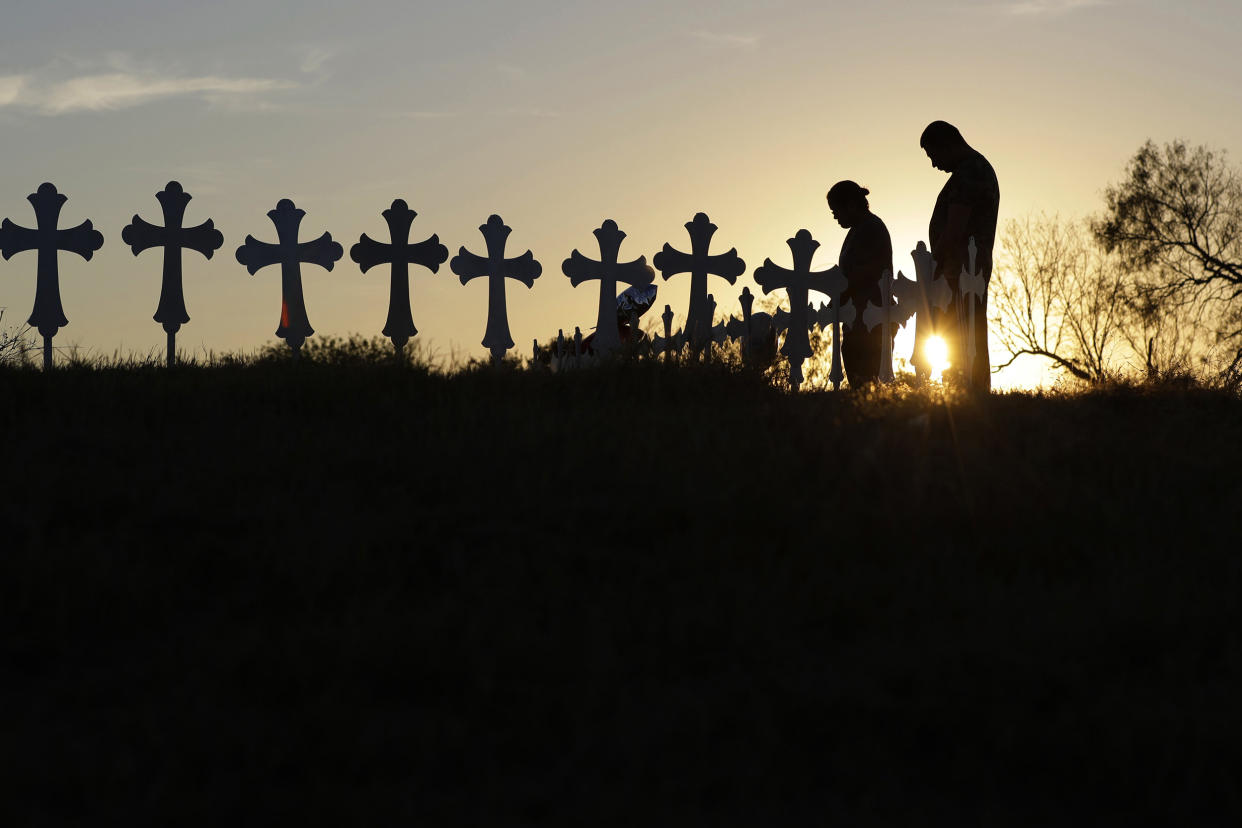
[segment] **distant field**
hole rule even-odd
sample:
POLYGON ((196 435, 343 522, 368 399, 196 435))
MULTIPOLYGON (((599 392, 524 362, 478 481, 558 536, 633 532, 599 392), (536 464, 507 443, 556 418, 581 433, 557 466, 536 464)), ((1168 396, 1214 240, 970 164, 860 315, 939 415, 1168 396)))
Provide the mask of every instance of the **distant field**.
POLYGON ((1193 387, 1114 388, 1087 393, 950 398, 931 392, 787 395, 746 371, 639 364, 565 375, 478 367, 448 375, 363 358, 291 366, 272 360, 214 367, 0 370, 0 459, 6 472, 0 516, 4 736, 5 824, 580 824, 801 824, 896 825, 1237 824, 1242 817, 1241 611, 1242 398, 1193 387))

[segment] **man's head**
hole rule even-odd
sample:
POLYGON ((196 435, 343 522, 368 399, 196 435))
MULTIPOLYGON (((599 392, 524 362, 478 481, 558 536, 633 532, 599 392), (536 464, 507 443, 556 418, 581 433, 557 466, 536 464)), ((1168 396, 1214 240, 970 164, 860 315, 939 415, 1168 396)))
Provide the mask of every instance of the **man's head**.
POLYGON ((919 142, 935 168, 947 172, 953 172, 970 148, 958 129, 945 121, 934 121, 925 128, 919 142))
POLYGON ((835 184, 827 193, 827 202, 835 220, 844 228, 848 229, 856 225, 860 219, 869 212, 869 203, 867 199, 870 191, 850 180, 844 180, 835 184))

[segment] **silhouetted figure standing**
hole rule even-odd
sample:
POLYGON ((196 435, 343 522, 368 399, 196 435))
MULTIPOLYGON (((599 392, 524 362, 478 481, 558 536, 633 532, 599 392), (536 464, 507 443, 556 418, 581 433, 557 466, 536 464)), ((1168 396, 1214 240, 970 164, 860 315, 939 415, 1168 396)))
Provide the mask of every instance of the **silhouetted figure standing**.
POLYGON ((892 271, 892 249, 890 236, 884 222, 869 210, 868 191, 853 181, 845 180, 833 185, 827 195, 828 204, 834 217, 841 227, 849 230, 840 252, 839 265, 848 282, 848 287, 841 295, 841 303, 851 301, 858 314, 855 323, 844 332, 841 346, 843 365, 850 387, 855 388, 878 379, 880 374, 884 328, 882 324, 869 331, 861 322, 861 314, 869 302, 877 306, 882 304, 880 281, 883 273, 892 271))
MULTIPOLYGON (((936 275, 943 275, 952 289, 954 300, 946 311, 932 311, 935 331, 946 341, 952 366, 950 373, 962 379, 966 361, 961 326, 969 323, 958 319, 960 296, 959 277, 963 268, 969 266, 968 247, 970 238, 974 237, 977 248, 977 270, 990 283, 1000 195, 996 174, 987 159, 967 143, 957 128, 943 121, 935 121, 924 130, 919 142, 936 169, 950 173, 950 177, 938 197, 929 226, 931 251, 937 264, 936 275)), ((991 369, 988 351, 985 296, 976 300, 975 327, 976 356, 972 380, 975 389, 990 390, 991 369)), ((924 343, 916 343, 916 354, 921 355, 924 343)))

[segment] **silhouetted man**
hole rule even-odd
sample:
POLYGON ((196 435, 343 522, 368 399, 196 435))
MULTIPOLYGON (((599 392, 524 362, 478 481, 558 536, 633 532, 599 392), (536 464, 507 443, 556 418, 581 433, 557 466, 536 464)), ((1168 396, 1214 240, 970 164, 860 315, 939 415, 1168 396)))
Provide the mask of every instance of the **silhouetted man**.
POLYGON ((857 314, 855 323, 844 332, 841 349, 843 365, 851 389, 879 379, 885 326, 880 325, 869 331, 860 321, 869 301, 878 307, 882 304, 880 281, 884 272, 892 272, 892 249, 890 235, 883 221, 870 211, 868 199, 869 191, 851 180, 837 182, 828 192, 827 199, 831 212, 841 227, 849 230, 840 252, 839 266, 849 285, 841 296, 841 303, 852 302, 857 314))
MULTIPOLYGON (((943 121, 935 121, 924 130, 920 143, 935 168, 951 174, 937 200, 929 228, 930 249, 937 264, 936 275, 943 275, 952 289, 954 300, 945 312, 932 310, 934 328, 948 345, 951 373, 964 380, 966 357, 962 327, 969 324, 968 313, 963 313, 959 323, 959 274, 969 265, 968 252, 969 238, 974 237, 977 249, 977 267, 986 282, 990 282, 1000 194, 997 177, 990 163, 966 142, 957 128, 943 121)), ((991 366, 987 351, 986 294, 976 301, 975 327, 970 334, 975 337, 976 355, 972 379, 975 389, 990 390, 991 366)), ((924 343, 918 343, 916 352, 921 356, 924 343)))

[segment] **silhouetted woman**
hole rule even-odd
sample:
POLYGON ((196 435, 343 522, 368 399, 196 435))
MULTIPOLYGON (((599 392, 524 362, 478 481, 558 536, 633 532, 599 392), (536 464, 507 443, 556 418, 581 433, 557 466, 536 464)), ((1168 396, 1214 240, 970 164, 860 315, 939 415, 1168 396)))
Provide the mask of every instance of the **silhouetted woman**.
POLYGON ((843 365, 850 387, 855 388, 879 378, 884 326, 878 325, 869 332, 861 320, 868 301, 877 306, 882 304, 880 282, 883 272, 892 272, 892 250, 890 236, 882 220, 871 212, 867 198, 870 192, 852 181, 844 180, 834 185, 827 194, 828 205, 837 222, 849 231, 840 251, 839 265, 848 282, 848 286, 842 297, 842 302, 852 301, 856 314, 854 324, 843 332, 842 351, 843 365))

